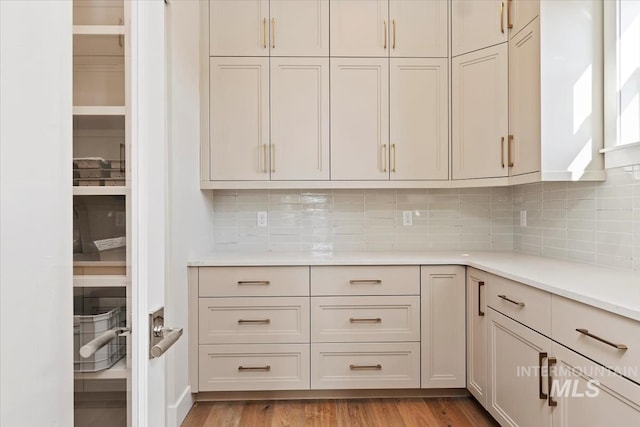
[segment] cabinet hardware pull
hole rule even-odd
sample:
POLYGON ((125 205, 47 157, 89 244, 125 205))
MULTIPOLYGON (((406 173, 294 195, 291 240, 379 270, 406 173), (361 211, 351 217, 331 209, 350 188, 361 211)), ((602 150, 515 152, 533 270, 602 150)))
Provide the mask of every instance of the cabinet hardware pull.
POLYGON ((350 323, 362 323, 366 322, 371 323, 381 323, 383 319, 379 318, 350 318, 350 323))
POLYGON ((392 150, 393 159, 392 163, 392 172, 395 173, 396 173, 396 144, 391 144, 392 150))
POLYGON ((267 19, 265 16, 263 19, 263 48, 267 49, 267 19))
POLYGON ((267 144, 263 144, 263 160, 264 164, 263 169, 263 173, 268 173, 268 168, 267 164, 268 160, 268 154, 267 152, 268 148, 267 144))
POLYGON ((483 310, 482 312, 481 303, 481 288, 485 286, 485 282, 483 281, 479 281, 478 284, 478 316, 482 317, 485 316, 485 312, 483 310))
POLYGON ((382 368, 383 367, 379 364, 375 365, 355 365, 351 364, 349 366, 351 370, 381 370, 382 368))
POLYGON ((504 13, 504 2, 501 2, 500 9, 500 23, 501 33, 504 34, 504 21, 503 17, 504 13))
POLYGON ((545 400, 549 397, 548 396, 547 394, 543 392, 543 381, 542 376, 543 360, 549 355, 545 352, 540 352, 539 355, 539 397, 541 400, 545 400))
POLYGON ((526 305, 524 304, 526 303, 522 302, 515 301, 509 298, 505 295, 498 295, 498 297, 506 301, 516 305, 520 307, 524 307, 526 305))
POLYGON ((388 172, 387 163, 388 163, 387 154, 387 144, 383 144, 383 172, 388 172))
POLYGON ((507 27, 508 29, 512 29, 513 28, 513 24, 511 21, 511 6, 512 0, 507 0, 507 27))
POLYGON ((276 172, 275 159, 275 144, 271 144, 271 172, 274 173, 276 172))
POLYGON ((551 394, 552 390, 553 376, 553 372, 552 367, 557 363, 557 359, 554 357, 549 357, 548 360, 548 375, 547 373, 548 379, 548 391, 547 389, 548 397, 548 406, 553 407, 557 406, 558 402, 554 400, 551 394))
POLYGON ((384 30, 384 49, 387 49, 387 20, 384 20, 383 24, 384 30))
POLYGON ((501 137, 501 163, 503 169, 505 167, 504 152, 504 137, 501 137))
POLYGON ((258 367, 250 367, 240 366, 238 367, 238 371, 270 371, 270 366, 268 365, 264 366, 258 367))
POLYGON ((238 281, 237 284, 240 285, 270 285, 270 281, 238 281))
POLYGON ((513 163, 512 156, 511 143, 514 139, 514 135, 508 135, 508 141, 507 145, 508 153, 508 165, 509 167, 513 167, 514 165, 514 161, 513 163))
POLYGON ((393 37, 392 48, 395 49, 396 47, 396 23, 395 19, 393 20, 392 21, 393 33, 393 37))
POLYGON ((352 284, 381 284, 382 282, 382 280, 376 279, 371 280, 369 279, 356 279, 352 280, 349 280, 349 283, 352 284))
POLYGON ((239 319, 237 323, 240 324, 270 324, 270 319, 239 319))
POLYGON ((606 344, 619 350, 627 350, 628 346, 624 344, 617 344, 602 338, 591 333, 586 329, 582 328, 577 328, 576 331, 582 334, 601 342, 606 344))
MULTIPOLYGON (((120 48, 124 47, 124 36, 123 34, 119 34, 118 39, 118 43, 120 48)), ((119 21, 119 25, 121 25, 122 26, 124 24, 122 18, 120 18, 119 21)))
POLYGON ((275 37, 275 29, 276 23, 275 18, 272 18, 272 30, 271 34, 272 40, 272 48, 276 49, 275 48, 276 46, 275 37))

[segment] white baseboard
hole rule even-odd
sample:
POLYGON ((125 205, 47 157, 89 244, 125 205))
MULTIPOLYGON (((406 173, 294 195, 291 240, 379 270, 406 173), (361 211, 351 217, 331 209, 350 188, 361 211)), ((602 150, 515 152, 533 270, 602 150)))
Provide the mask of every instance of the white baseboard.
POLYGON ((191 393, 190 387, 188 385, 175 403, 167 407, 167 427, 179 427, 182 423, 186 417, 190 410, 194 402, 191 393))

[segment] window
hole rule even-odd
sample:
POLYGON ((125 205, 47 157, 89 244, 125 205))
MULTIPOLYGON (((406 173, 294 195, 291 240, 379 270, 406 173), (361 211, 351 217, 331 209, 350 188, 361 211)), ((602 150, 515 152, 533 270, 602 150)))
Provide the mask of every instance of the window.
POLYGON ((636 165, 640 165, 640 0, 616 0, 604 2, 605 13, 604 34, 605 69, 605 150, 604 148, 606 168, 636 165))

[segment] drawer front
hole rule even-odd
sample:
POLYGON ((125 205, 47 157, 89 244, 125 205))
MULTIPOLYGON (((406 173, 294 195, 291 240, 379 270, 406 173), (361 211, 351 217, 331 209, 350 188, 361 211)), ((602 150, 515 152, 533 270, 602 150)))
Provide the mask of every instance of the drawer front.
POLYGON ((264 343, 298 343, 309 342, 309 297, 286 297, 264 298, 199 298, 199 344, 264 343))
POLYGON ((420 284, 420 266, 350 266, 322 267, 311 267, 311 294, 315 296, 332 295, 418 295, 420 284))
POLYGON ((313 369, 311 376, 311 389, 371 389, 394 388, 420 388, 420 343, 368 343, 346 344, 311 344, 311 362, 313 369))
POLYGON ((420 341, 420 301, 419 296, 366 296, 362 297, 312 297, 312 342, 374 342, 397 341, 420 341))
POLYGON ((593 360, 606 366, 635 381, 640 381, 640 346, 637 341, 640 334, 640 322, 571 300, 554 295, 552 299, 552 338, 573 350, 593 360), (627 349, 621 348, 627 345, 627 349))
POLYGON ((545 335, 550 336, 551 332, 551 295, 547 292, 494 275, 488 274, 487 281, 490 284, 487 288, 487 305, 499 312, 545 335))
POLYGON ((199 391, 239 391, 262 390, 297 390, 309 388, 309 344, 261 344, 237 345, 205 345, 199 346, 199 391))
POLYGON ((200 267, 198 271, 199 297, 227 297, 250 296, 309 296, 309 267, 200 267))

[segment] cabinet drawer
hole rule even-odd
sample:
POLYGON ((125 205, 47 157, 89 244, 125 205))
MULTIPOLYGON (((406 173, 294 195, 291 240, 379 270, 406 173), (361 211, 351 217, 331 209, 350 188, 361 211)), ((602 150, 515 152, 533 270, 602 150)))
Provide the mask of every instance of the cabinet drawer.
POLYGON ((309 344, 253 344, 247 345, 238 344, 234 345, 205 345, 199 346, 199 391, 266 390, 296 390, 309 388, 309 344))
POLYGON ((264 298, 199 298, 199 344, 252 343, 300 343, 309 341, 309 297, 286 297, 264 298))
POLYGON ((490 284, 487 288, 487 305, 507 316, 545 335, 550 336, 551 332, 551 295, 547 292, 494 275, 488 275, 487 280, 490 284))
POLYGON ((418 295, 420 284, 420 271, 419 266, 346 266, 342 267, 311 267, 311 295, 418 295))
POLYGON ((640 322, 571 300, 554 295, 552 299, 552 338, 573 350, 593 360, 606 366, 635 381, 640 381, 640 345, 638 345, 638 337, 640 333, 640 322), (628 345, 627 349, 616 347, 628 345), (582 332, 576 330, 581 328, 582 332))
POLYGON ((355 342, 420 341, 420 296, 366 296, 364 297, 313 297, 311 302, 312 308, 312 342, 355 342))
POLYGON ((199 297, 213 297, 262 296, 309 296, 309 267, 201 267, 198 272, 199 278, 199 297))
POLYGON ((356 344, 312 344, 312 350, 311 361, 313 368, 311 376, 311 389, 352 389, 411 388, 418 388, 420 384, 420 343, 358 343, 356 344))

